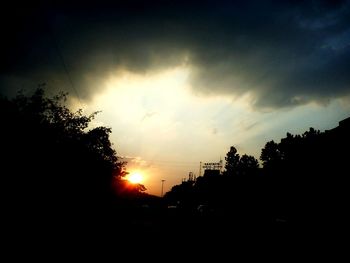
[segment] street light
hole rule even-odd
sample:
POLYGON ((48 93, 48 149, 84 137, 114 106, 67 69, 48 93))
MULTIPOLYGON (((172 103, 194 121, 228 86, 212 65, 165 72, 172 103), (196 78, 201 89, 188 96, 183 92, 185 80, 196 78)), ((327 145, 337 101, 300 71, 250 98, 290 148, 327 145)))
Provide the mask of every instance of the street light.
POLYGON ((163 197, 163 185, 165 180, 163 178, 161 181, 161 197, 163 197))

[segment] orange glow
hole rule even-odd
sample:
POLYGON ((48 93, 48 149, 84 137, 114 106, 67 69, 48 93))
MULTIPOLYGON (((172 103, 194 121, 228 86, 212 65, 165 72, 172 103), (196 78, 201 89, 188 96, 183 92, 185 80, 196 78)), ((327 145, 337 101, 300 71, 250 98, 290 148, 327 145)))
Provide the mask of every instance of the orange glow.
POLYGON ((139 172, 135 172, 131 173, 131 174, 127 176, 127 180, 132 183, 134 184, 138 184, 142 183, 143 179, 143 177, 141 173, 139 172))

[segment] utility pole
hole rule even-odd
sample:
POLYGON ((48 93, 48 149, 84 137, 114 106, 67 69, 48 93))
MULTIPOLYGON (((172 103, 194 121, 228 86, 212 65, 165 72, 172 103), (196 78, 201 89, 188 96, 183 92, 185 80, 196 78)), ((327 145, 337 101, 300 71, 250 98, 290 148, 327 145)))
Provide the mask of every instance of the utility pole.
POLYGON ((163 197, 163 189, 164 181, 166 180, 162 179, 161 182, 161 197, 163 197))

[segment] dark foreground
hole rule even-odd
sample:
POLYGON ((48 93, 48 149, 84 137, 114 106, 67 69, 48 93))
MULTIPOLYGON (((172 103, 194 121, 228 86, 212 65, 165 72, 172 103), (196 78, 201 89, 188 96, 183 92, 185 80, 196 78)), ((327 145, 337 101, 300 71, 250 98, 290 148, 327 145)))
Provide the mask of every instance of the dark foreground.
POLYGON ((200 259, 204 259, 208 256, 215 256, 220 262, 225 261, 227 257, 235 258, 239 254, 247 257, 258 256, 262 253, 283 254, 283 259, 289 259, 294 254, 303 250, 310 252, 312 248, 316 246, 319 254, 325 244, 338 242, 345 233, 337 226, 321 225, 317 222, 304 224, 289 221, 283 218, 276 218, 269 220, 254 218, 225 211, 209 211, 187 210, 173 207, 140 205, 136 207, 118 207, 112 212, 106 212, 102 210, 98 212, 79 214, 73 211, 71 215, 60 216, 56 214, 54 218, 49 215, 33 218, 27 217, 27 221, 19 217, 5 228, 6 235, 1 238, 6 241, 4 246, 5 250, 16 252, 10 253, 15 257, 33 255, 42 257, 46 255, 52 258, 57 258, 63 255, 80 253, 80 256, 85 257, 102 249, 103 253, 112 254, 116 258, 124 256, 134 260, 143 259, 151 259, 163 254, 170 258, 179 257, 188 257, 200 259))

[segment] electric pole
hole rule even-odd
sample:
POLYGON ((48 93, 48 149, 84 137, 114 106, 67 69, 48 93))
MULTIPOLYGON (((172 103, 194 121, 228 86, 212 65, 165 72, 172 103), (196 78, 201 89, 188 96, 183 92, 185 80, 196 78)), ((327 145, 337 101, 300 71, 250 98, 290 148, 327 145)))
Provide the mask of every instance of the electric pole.
POLYGON ((161 182, 161 197, 163 197, 163 189, 164 181, 166 180, 162 179, 161 182))

